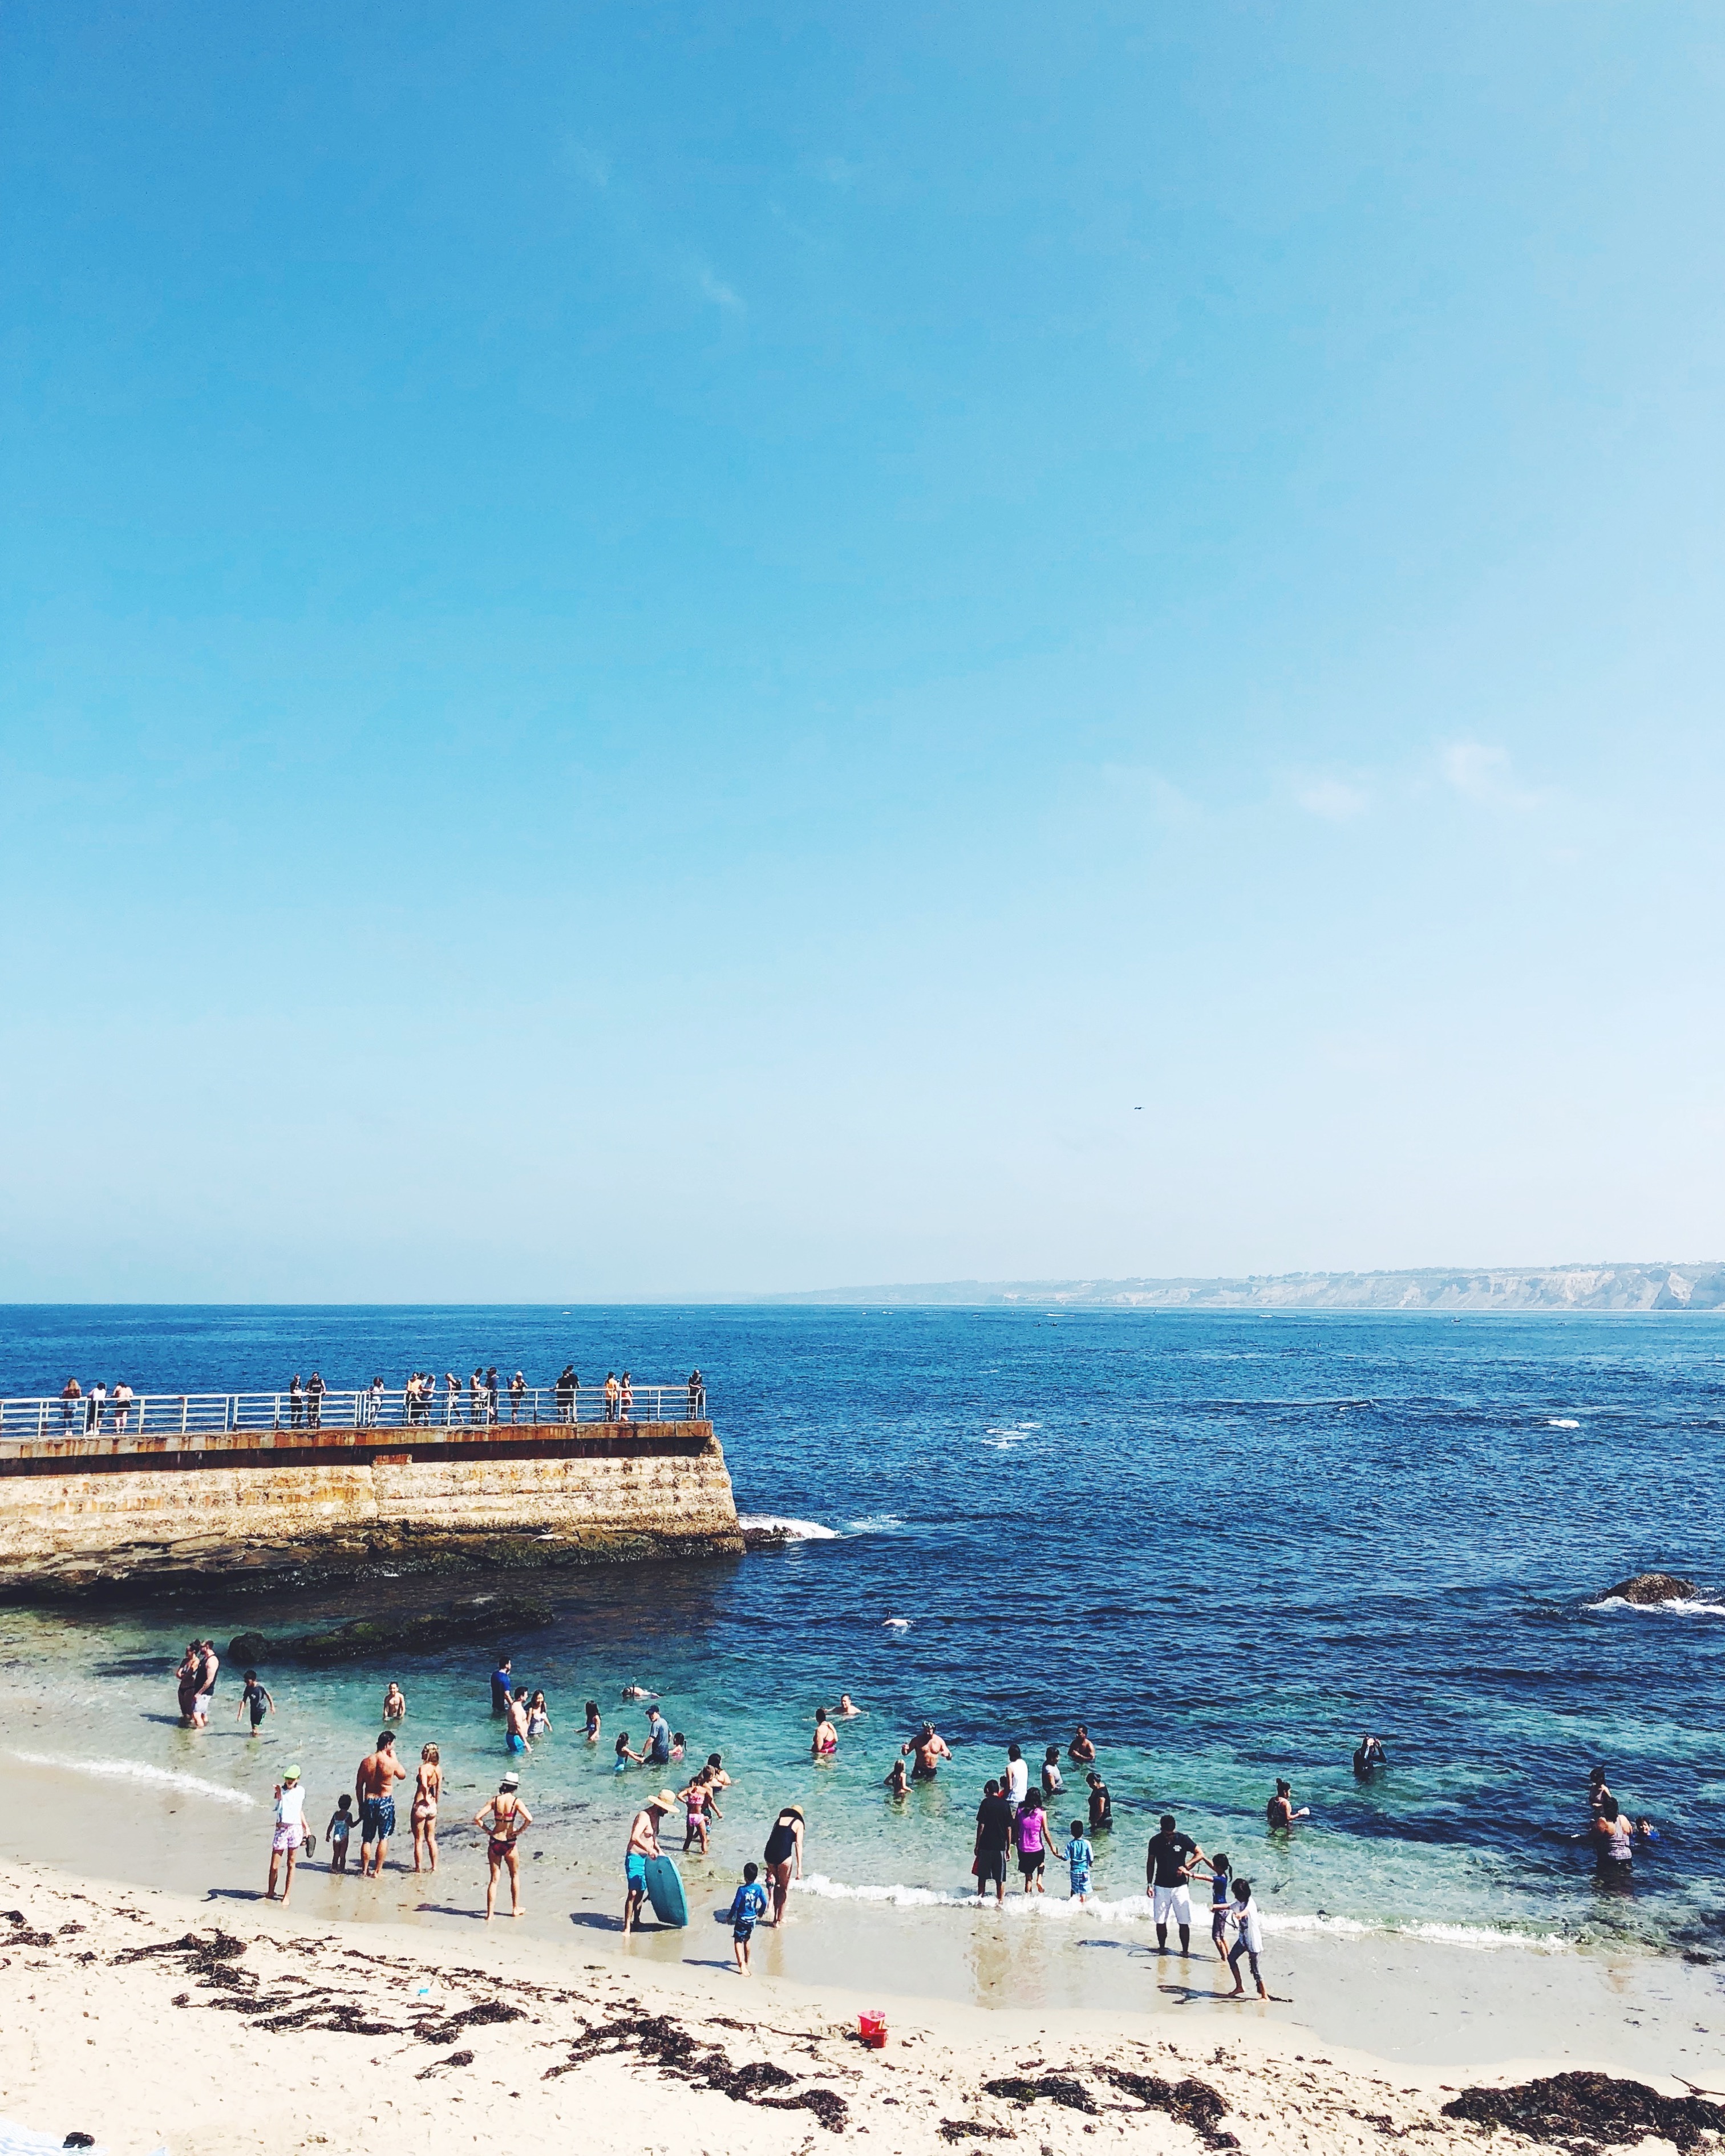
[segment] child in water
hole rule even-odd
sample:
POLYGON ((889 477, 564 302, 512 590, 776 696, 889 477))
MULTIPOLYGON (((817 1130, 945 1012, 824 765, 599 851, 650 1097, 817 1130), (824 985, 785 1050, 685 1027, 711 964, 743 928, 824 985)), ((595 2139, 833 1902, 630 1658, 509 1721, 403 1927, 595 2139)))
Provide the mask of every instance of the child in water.
POLYGON ((759 1866, 752 1861, 744 1866, 742 1884, 738 1887, 730 1910, 736 1964, 739 1974, 746 1977, 751 1974, 751 1943, 754 1928, 768 1907, 768 1895, 759 1882, 759 1866))
POLYGON ((326 1831, 330 1849, 329 1869, 331 1873, 346 1872, 349 1840, 352 1825, 352 1794, 345 1792, 337 1798, 336 1810, 328 1823, 326 1831))
POLYGON ((619 1733, 614 1748, 614 1772, 619 1774, 624 1773, 631 1762, 637 1764, 644 1763, 644 1755, 630 1749, 629 1732, 624 1731, 619 1733))
POLYGON ((903 1759, 900 1758, 895 1759, 885 1781, 885 1785, 891 1796, 901 1799, 909 1793, 909 1781, 903 1759))
POLYGON ((1212 1889, 1211 1902, 1212 1938, 1220 1958, 1227 1962, 1229 1951, 1226 1943, 1226 1931, 1229 1916, 1231 1864, 1226 1853, 1216 1853, 1209 1860, 1212 1889))
POLYGON ((1063 1852, 1069 1866, 1070 1897, 1084 1902, 1087 1898, 1091 1885, 1091 1876, 1095 1860, 1093 1846, 1085 1834, 1083 1822, 1075 1818, 1070 1823, 1070 1835, 1063 1852))
POLYGON ((261 1684, 255 1669, 248 1669, 244 1674, 243 1689, 240 1702, 236 1712, 236 1719, 249 1709, 251 1735, 257 1736, 267 1712, 274 1711, 273 1697, 261 1684))

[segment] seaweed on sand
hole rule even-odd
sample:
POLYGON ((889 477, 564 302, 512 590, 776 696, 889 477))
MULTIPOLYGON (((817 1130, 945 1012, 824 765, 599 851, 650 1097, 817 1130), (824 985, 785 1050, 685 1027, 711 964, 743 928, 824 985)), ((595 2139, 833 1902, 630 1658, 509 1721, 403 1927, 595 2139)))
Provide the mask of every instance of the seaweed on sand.
POLYGON ((1238 2148, 1237 2138, 1221 2131, 1219 2125, 1228 2107, 1215 2089, 1192 2076, 1174 2083, 1159 2076, 1138 2074, 1118 2068, 1108 2068, 1107 2077, 1125 2093, 1134 2096, 1147 2107, 1164 2110, 1191 2129, 1212 2148, 1238 2148))
POLYGON ((1725 2106, 1694 2095, 1676 2098, 1664 2097, 1646 2084, 1591 2071, 1573 2071, 1506 2088, 1480 2087, 1467 2089, 1442 2107, 1443 2115, 1490 2128, 1503 2127, 1532 2140, 1553 2144, 1633 2144, 1650 2136, 1662 2137, 1682 2151, 1698 2148, 1702 2135, 1725 2133, 1725 2106))
POLYGON ((1081 2082, 1072 2077, 1045 2073, 1034 2081, 1022 2076, 1000 2077, 983 2083, 984 2093, 1027 2106, 1040 2098, 1045 2098, 1065 2107, 1091 2113, 1098 2107, 1081 2082))
POLYGON ((701 2044, 688 2030, 668 2017, 637 2012, 590 2026, 573 2044, 568 2061, 547 2070, 547 2079, 573 2070, 594 2056, 631 2051, 668 2075, 714 2089, 735 2101, 785 2110, 806 2109, 829 2132, 843 2133, 849 2114, 845 2099, 831 2090, 808 2087, 789 2095, 771 2095, 766 2090, 788 2088, 797 2077, 770 2061, 753 2061, 736 2067, 721 2046, 701 2044))

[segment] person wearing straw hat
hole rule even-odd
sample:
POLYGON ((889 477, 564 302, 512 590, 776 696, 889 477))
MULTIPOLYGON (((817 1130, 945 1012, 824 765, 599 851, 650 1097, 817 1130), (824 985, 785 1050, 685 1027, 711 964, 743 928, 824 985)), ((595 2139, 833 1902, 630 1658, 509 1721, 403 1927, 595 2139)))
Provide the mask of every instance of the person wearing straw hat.
POLYGON ((298 1854, 305 1839, 304 1815, 305 1799, 297 1763, 285 1768, 281 1781, 275 1789, 275 1816, 267 1897, 275 1900, 282 1856, 286 1857, 285 1879, 281 1896, 282 1907, 287 1907, 298 1854))
POLYGON ((646 1863, 661 1855, 658 1837, 659 1821, 675 1810, 677 1799, 670 1789, 662 1789, 636 1813, 631 1825, 625 1854, 626 1896, 622 1928, 626 1934, 638 1921, 648 1890, 646 1863))
POLYGON ((521 1832, 531 1825, 531 1816, 518 1796, 520 1776, 512 1771, 503 1777, 496 1795, 475 1815, 474 1825, 487 1829, 489 1873, 486 1897, 485 1922, 492 1920, 501 1867, 507 1866, 511 1887, 511 1914, 517 1918, 521 1915, 517 1841, 521 1832))

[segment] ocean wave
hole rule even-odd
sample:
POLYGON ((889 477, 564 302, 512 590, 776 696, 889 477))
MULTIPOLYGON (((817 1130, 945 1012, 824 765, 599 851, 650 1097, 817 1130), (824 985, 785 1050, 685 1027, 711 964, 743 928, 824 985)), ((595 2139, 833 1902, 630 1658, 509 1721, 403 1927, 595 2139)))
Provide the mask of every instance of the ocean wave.
POLYGON ((254 1808, 258 1801, 250 1795, 198 1777, 168 1770, 139 1761, 78 1759, 63 1756, 15 1751, 8 1755, 22 1763, 58 1768, 103 1779, 132 1780, 182 1790, 242 1807, 254 1808))
POLYGON ((738 1525, 744 1532, 775 1533, 789 1541, 811 1541, 839 1538, 838 1531, 817 1522, 775 1516, 739 1515, 738 1525))
POLYGON ((862 1516, 848 1522, 845 1532, 850 1535, 895 1532, 903 1527, 904 1522, 901 1516, 888 1513, 862 1516))
POLYGON ((1554 1429, 1572 1430, 1579 1429, 1580 1425, 1579 1421, 1574 1419, 1555 1418, 1548 1418, 1548 1426, 1554 1429))
MULTIPOLYGON (((1010 1893, 998 1905, 992 1896, 905 1884, 855 1885, 816 1874, 805 1876, 795 1890, 820 1898, 902 1908, 940 1908, 1005 1915, 1009 1921, 1144 1922, 1153 1921, 1153 1904, 1147 1896, 1132 1895, 1110 1901, 1094 1897, 1084 1902, 1055 1892, 1038 1897, 1010 1893)), ((1555 1933, 1533 1933, 1444 1922, 1372 1922, 1317 1912, 1298 1915, 1270 1911, 1260 1905, 1260 1920, 1266 1933, 1337 1936, 1395 1936, 1488 1951, 1512 1948, 1551 1953, 1573 1952, 1572 1943, 1555 1933)), ((1208 1903, 1194 1897, 1194 1930, 1207 1929, 1208 1903)))
POLYGON ((1681 1599, 1645 1604, 1632 1602, 1623 1597, 1611 1596, 1585 1605, 1591 1610, 1630 1611, 1638 1615, 1654 1616, 1666 1614, 1685 1617, 1706 1616, 1725 1616, 1725 1604, 1696 1599, 1681 1599))

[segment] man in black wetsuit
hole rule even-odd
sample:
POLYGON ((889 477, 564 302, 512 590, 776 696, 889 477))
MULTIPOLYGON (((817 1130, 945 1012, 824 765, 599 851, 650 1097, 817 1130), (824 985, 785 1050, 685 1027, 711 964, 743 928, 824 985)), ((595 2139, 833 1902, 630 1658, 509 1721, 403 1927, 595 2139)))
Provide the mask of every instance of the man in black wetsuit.
POLYGON ((1353 1768, 1357 1777, 1364 1779, 1375 1768, 1387 1766, 1387 1759, 1381 1742, 1370 1733, 1363 1734, 1353 1757, 1353 1768))
POLYGON ((993 1883, 998 1902, 1003 1901, 1008 1861, 1014 1827, 1014 1808, 1001 1791, 999 1781, 992 1779, 985 1784, 985 1793, 976 1815, 975 1871, 979 1897, 993 1883))
POLYGON ((1152 1892, 1159 1951, 1166 1948, 1168 1917, 1172 1914, 1178 1927, 1182 1955, 1189 1954, 1191 1912, 1189 1880, 1193 1866, 1204 1861, 1202 1851, 1189 1836, 1177 1831, 1174 1815, 1163 1815, 1158 1832, 1148 1843, 1147 1855, 1147 1883, 1152 1892))

